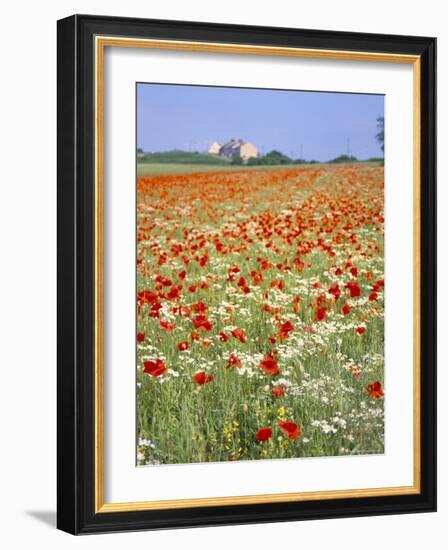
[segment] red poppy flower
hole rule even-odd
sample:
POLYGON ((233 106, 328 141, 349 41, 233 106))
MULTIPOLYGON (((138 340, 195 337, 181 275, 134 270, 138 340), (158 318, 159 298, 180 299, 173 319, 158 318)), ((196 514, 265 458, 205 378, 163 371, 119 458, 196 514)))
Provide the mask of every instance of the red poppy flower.
POLYGON ((361 335, 365 333, 366 329, 365 327, 361 326, 360 326, 355 329, 357 334, 361 335))
POLYGON ((369 296, 369 301, 376 301, 378 300, 378 296, 377 292, 372 292, 369 296))
POLYGON ((194 327, 197 329, 201 329, 207 332, 208 331, 212 330, 213 326, 213 324, 209 321, 207 317, 203 315, 197 315, 193 320, 194 327))
POLYGON ((284 384, 280 384, 278 385, 273 387, 271 392, 274 397, 279 398, 283 396, 285 394, 286 390, 286 386, 284 384))
POLYGON ((190 317, 190 310, 188 306, 176 306, 171 309, 171 310, 174 315, 178 315, 182 317, 190 317))
POLYGON ((367 388, 368 394, 370 398, 377 399, 382 398, 384 395, 384 391, 380 382, 378 380, 368 385, 367 388))
POLYGON ((196 313, 205 313, 208 309, 208 308, 205 303, 201 301, 191 305, 191 309, 196 313))
POLYGON ((283 280, 273 280, 270 285, 270 288, 276 288, 279 290, 284 291, 285 289, 285 284, 283 280))
POLYGON ((373 292, 377 292, 381 289, 380 288, 384 287, 384 279, 379 279, 373 286, 372 288, 373 292))
POLYGON ((345 302, 341 310, 341 313, 345 316, 349 314, 351 310, 351 307, 346 303, 345 302))
POLYGON ((189 342, 187 341, 181 341, 177 346, 179 350, 180 351, 184 351, 189 349, 189 342))
POLYGON ((138 343, 142 343, 145 339, 145 333, 143 332, 138 332, 137 335, 137 341, 138 343))
POLYGON ((295 423, 291 422, 280 421, 279 420, 278 425, 282 432, 291 440, 295 440, 299 438, 302 434, 300 427, 295 423))
POLYGON ((338 299, 339 300, 341 293, 339 286, 336 284, 334 285, 333 285, 329 288, 328 292, 333 295, 337 302, 338 299))
POLYGON ((245 343, 247 341, 246 338, 246 334, 244 329, 240 328, 237 328, 231 331, 232 336, 239 340, 241 343, 245 343))
POLYGON ((148 374, 154 377, 157 377, 163 375, 167 370, 167 368, 163 361, 159 359, 154 360, 156 361, 145 361, 144 364, 144 368, 143 372, 148 374))
POLYGON ((286 321, 280 325, 280 329, 279 336, 280 340, 284 340, 288 337, 291 332, 295 330, 294 326, 290 321, 286 321))
POLYGON ((179 299, 181 294, 182 286, 174 286, 168 293, 166 296, 168 300, 174 301, 179 299))
POLYGON ((179 273, 178 275, 181 280, 184 280, 185 279, 187 274, 185 270, 184 270, 180 272, 179 273))
POLYGON ((351 276, 357 277, 358 275, 358 269, 356 267, 352 267, 350 270, 350 273, 353 275, 351 276))
POLYGON ((229 338, 222 330, 217 336, 220 341, 223 342, 227 342, 229 338))
POLYGON ((154 301, 151 305, 151 310, 155 315, 155 313, 159 314, 160 309, 162 308, 162 303, 161 305, 160 301, 154 301))
POLYGON ((325 307, 321 307, 316 310, 315 315, 316 320, 321 321, 325 320, 326 318, 327 310, 325 307))
POLYGON ((137 293, 137 300, 139 304, 140 305, 149 304, 154 302, 158 300, 158 298, 157 294, 149 290, 142 290, 137 293))
POLYGON ((234 354, 230 354, 226 367, 228 369, 234 366, 237 368, 241 368, 242 365, 241 362, 238 357, 237 358, 234 354))
POLYGON ((253 284, 257 285, 264 281, 262 274, 257 272, 252 272, 251 275, 253 284))
POLYGON ((305 268, 305 264, 300 258, 296 257, 296 258, 292 260, 292 262, 296 267, 297 271, 301 271, 305 268))
POLYGON ((199 371, 193 375, 192 379, 195 383, 199 385, 203 385, 210 382, 214 379, 213 375, 208 375, 203 371, 199 371))
POLYGON ((238 286, 241 287, 246 287, 248 286, 245 278, 244 277, 240 277, 237 283, 238 286))
POLYGON ((159 323, 159 327, 163 330, 169 334, 176 328, 176 324, 175 323, 171 323, 167 320, 166 319, 162 319, 159 323))
POLYGON ((301 298, 298 296, 294 298, 292 302, 293 308, 293 312, 295 313, 299 313, 300 309, 300 304, 301 298))
POLYGON ((261 369, 267 374, 272 375, 277 375, 281 372, 278 366, 278 362, 273 356, 273 354, 267 354, 263 359, 260 364, 261 369))
POLYGON ((272 437, 272 429, 268 427, 265 427, 258 429, 256 433, 256 439, 261 442, 264 442, 268 440, 272 437))
POLYGON ((361 290, 357 282, 350 281, 344 286, 349 290, 350 294, 350 297, 359 297, 361 294, 361 290))
POLYGON ((156 277, 155 276, 155 281, 162 285, 163 286, 170 286, 173 284, 171 280, 160 275, 156 277))

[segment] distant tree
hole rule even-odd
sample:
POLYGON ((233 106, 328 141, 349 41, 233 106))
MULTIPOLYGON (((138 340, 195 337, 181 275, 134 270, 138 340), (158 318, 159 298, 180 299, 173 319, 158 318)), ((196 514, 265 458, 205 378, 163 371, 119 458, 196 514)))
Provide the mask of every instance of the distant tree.
POLYGON ((384 153, 384 117, 378 117, 377 120, 377 126, 378 132, 375 137, 378 142, 380 143, 381 149, 384 153))
POLYGON ((371 157, 364 161, 365 162, 382 162, 385 160, 381 157, 371 157))
POLYGON ((234 165, 241 165, 243 164, 243 160, 241 156, 237 155, 232 158, 231 164, 234 165))
POLYGON ((291 164, 292 160, 287 156, 280 152, 276 150, 272 150, 263 157, 262 158, 262 164, 272 165, 285 164, 291 164))
POLYGON ((253 166, 260 165, 261 163, 261 157, 252 157, 248 159, 247 164, 248 165, 253 166))
POLYGON ((329 163, 339 163, 356 162, 359 160, 354 156, 343 154, 329 161, 329 163))
POLYGON ((142 148, 137 148, 137 153, 139 154, 143 154, 144 152, 142 148))

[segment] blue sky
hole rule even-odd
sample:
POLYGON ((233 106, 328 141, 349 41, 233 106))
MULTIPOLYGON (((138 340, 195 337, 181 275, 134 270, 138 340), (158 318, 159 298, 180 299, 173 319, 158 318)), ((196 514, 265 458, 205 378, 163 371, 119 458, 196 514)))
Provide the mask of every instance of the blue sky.
POLYGON ((250 141, 264 154, 275 148, 294 158, 302 157, 308 160, 328 160, 348 151, 360 159, 383 155, 375 136, 377 132, 376 119, 384 114, 384 96, 378 95, 268 90, 139 83, 137 87, 137 147, 150 152, 167 151, 175 149, 204 151, 214 140, 221 144, 232 138, 250 141))

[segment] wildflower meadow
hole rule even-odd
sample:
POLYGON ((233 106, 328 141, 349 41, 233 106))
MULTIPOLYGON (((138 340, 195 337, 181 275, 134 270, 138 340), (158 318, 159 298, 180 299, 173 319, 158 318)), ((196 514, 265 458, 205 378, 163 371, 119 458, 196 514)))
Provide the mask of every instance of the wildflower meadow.
POLYGON ((137 188, 137 465, 144 465, 372 454, 384 453, 384 228, 383 205, 384 169, 379 163, 355 163, 226 170, 138 177, 137 188))

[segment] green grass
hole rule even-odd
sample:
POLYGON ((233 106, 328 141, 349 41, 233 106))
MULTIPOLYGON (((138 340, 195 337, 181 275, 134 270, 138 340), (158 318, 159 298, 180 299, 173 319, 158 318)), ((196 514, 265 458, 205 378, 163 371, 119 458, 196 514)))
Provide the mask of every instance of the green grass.
POLYGON ((204 172, 214 172, 222 170, 230 170, 234 168, 228 164, 224 165, 208 164, 195 164, 173 163, 139 163, 137 166, 137 176, 150 176, 166 174, 186 174, 204 172))
POLYGON ((175 150, 173 151, 150 153, 144 153, 139 157, 138 162, 144 164, 150 163, 163 164, 193 164, 222 165, 224 166, 230 164, 230 160, 225 157, 214 154, 175 150))

